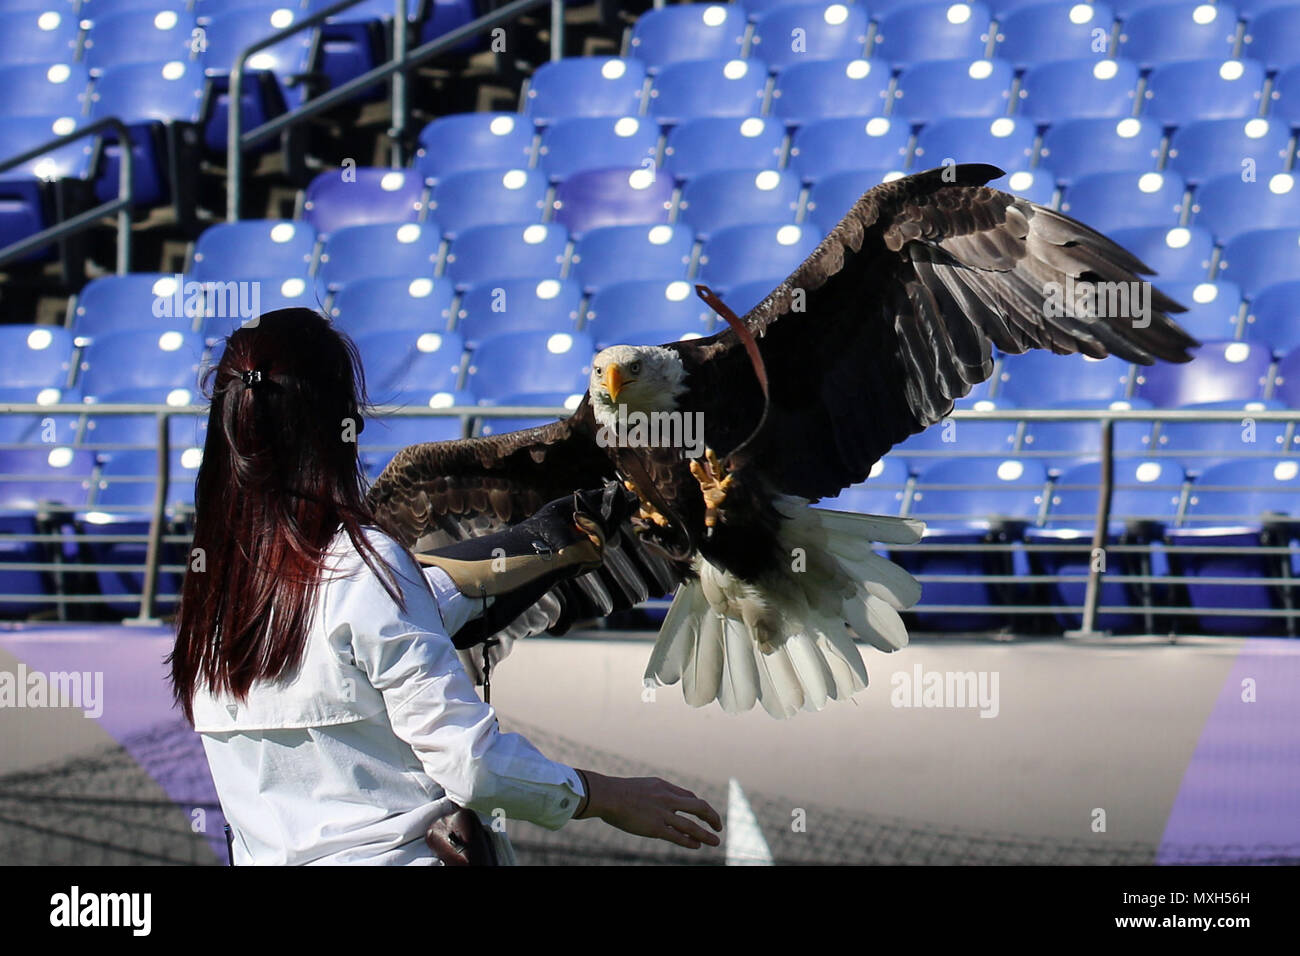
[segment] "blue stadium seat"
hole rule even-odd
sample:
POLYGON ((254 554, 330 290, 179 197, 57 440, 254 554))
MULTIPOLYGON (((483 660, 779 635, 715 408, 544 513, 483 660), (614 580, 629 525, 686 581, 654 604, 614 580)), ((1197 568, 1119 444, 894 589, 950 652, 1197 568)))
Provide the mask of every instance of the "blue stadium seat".
POLYGON ((1031 170, 1016 170, 988 182, 990 188, 998 189, 1027 199, 1032 202, 1049 207, 1053 205, 1056 192, 1056 178, 1053 172, 1043 167, 1031 170))
MULTIPOLYGON (((75 390, 67 386, 72 367, 73 340, 69 332, 60 326, 3 325, 0 329, 0 402, 49 404, 80 401, 75 390)), ((51 439, 59 443, 75 443, 80 427, 80 416, 15 415, 0 416, 0 445, 30 443, 51 439)))
POLYGON ((590 230, 608 225, 665 223, 670 219, 674 189, 671 175, 658 175, 647 169, 615 169, 584 171, 571 176, 556 187, 553 203, 555 221, 565 226, 576 239, 590 230))
POLYGON ((1152 72, 1145 90, 1142 115, 1173 125, 1197 119, 1251 118, 1260 112, 1264 73, 1256 61, 1203 59, 1176 62, 1163 65, 1152 72))
MULTIPOLYGON (((257 299, 256 308, 249 310, 262 314, 286 308, 304 308, 319 312, 323 310, 325 295, 310 278, 291 276, 253 277, 241 281, 241 289, 246 285, 251 290, 256 289, 257 299)), ((212 300, 220 291, 215 287, 209 289, 207 310, 200 323, 201 334, 208 344, 215 344, 241 326, 251 316, 218 307, 212 300)))
POLYGON ((1019 113, 1042 123, 1074 118, 1120 118, 1132 115, 1135 109, 1139 72, 1134 62, 1123 59, 1100 59, 1092 57, 1040 64, 1027 72, 1021 83, 1019 113))
POLYGON ((729 288, 725 298, 725 302, 737 316, 742 316, 763 301, 787 276, 781 275, 766 278, 748 281, 729 288))
POLYGON ((781 122, 757 117, 700 117, 686 121, 672 129, 667 137, 664 153, 664 166, 678 181, 690 179, 703 173, 726 168, 775 168, 780 167, 786 132, 781 122))
MULTIPOLYGON (((118 449, 110 446, 123 445, 141 446, 145 450, 156 451, 158 428, 156 417, 150 414, 137 415, 103 414, 98 410, 106 406, 129 404, 149 404, 175 406, 202 404, 203 400, 197 388, 160 386, 156 387, 129 387, 108 393, 88 409, 85 428, 79 442, 80 447, 92 449, 99 461, 106 462, 123 455, 135 453, 138 449, 118 449)), ((169 420, 169 444, 174 449, 202 447, 206 438, 207 416, 174 415, 169 420)))
POLYGON ((902 169, 906 163, 910 131, 905 123, 883 117, 865 119, 856 117, 819 120, 802 127, 793 138, 790 153, 790 167, 809 183, 815 183, 830 175, 847 170, 882 168, 902 169))
POLYGON ((1009 108, 1013 74, 1010 64, 1001 60, 978 59, 970 60, 925 61, 914 65, 902 73, 898 80, 894 95, 893 114, 915 122, 928 122, 944 118, 963 116, 992 118, 1006 114, 1009 108))
POLYGON ((703 174, 685 185, 678 204, 678 219, 695 230, 698 237, 706 241, 711 234, 721 229, 746 223, 766 222, 775 223, 796 221, 801 187, 799 176, 789 171, 736 169, 703 174))
POLYGON ((1175 301, 1186 307, 1188 311, 1173 316, 1180 326, 1195 338, 1202 341, 1234 339, 1238 337, 1239 316, 1242 303, 1242 292, 1233 282, 1200 280, 1181 282, 1158 282, 1159 289, 1175 301))
POLYGON ((1253 24, 1256 18, 1266 11, 1279 6, 1285 6, 1293 4, 1295 0, 1237 0, 1234 4, 1240 18, 1248 24, 1253 24))
POLYGON ((472 169, 497 168, 529 168, 533 163, 534 131, 531 124, 517 114, 480 112, 456 114, 441 117, 428 124, 420 133, 415 165, 430 185, 450 174, 472 169))
MULTIPOLYGON (((359 456, 371 479, 375 478, 398 452, 411 445, 427 442, 457 440, 466 437, 462 418, 458 416, 404 416, 376 414, 368 417, 364 431, 358 436, 359 456)), ((403 392, 392 395, 389 404, 406 407, 425 406, 437 409, 473 404, 472 397, 465 393, 437 392, 403 392)))
MULTIPOLYGON (((932 461, 953 456, 982 455, 1012 455, 1017 449, 1020 433, 1020 423, 1013 421, 993 421, 989 422, 967 421, 946 418, 924 431, 909 437, 894 447, 893 454, 903 457, 916 472, 924 471, 932 461)), ((974 398, 957 399, 954 409, 986 412, 1014 409, 1016 404, 1006 399, 974 398)))
POLYGON ((202 290, 184 288, 185 276, 178 282, 176 275, 154 273, 133 273, 123 276, 111 275, 92 280, 79 293, 73 313, 71 326, 77 345, 87 345, 102 336, 125 330, 152 330, 156 333, 174 329, 189 330, 204 312, 202 290))
POLYGON ((1185 188, 1180 177, 1173 173, 1105 172, 1082 177, 1065 192, 1061 207, 1062 211, 1102 232, 1128 227, 1149 226, 1176 226, 1182 216, 1185 188))
POLYGON ((788 276, 815 248, 822 237, 814 229, 793 225, 760 224, 735 226, 720 230, 706 243, 700 257, 699 279, 723 296, 730 288, 745 282, 766 278, 773 275, 788 276))
POLYGON ((304 191, 303 216, 323 238, 342 227, 378 223, 413 222, 422 217, 424 185, 422 179, 410 171, 370 167, 346 167, 341 170, 326 171, 317 175, 304 191))
POLYGON ((1295 348, 1286 354, 1278 364, 1276 379, 1277 384, 1276 395, 1292 409, 1300 409, 1300 348, 1295 348))
POLYGON ((1234 172, 1240 175, 1250 162, 1250 168, 1258 178, 1266 178, 1285 170, 1291 155, 1291 137, 1288 129, 1279 123, 1260 118, 1243 121, 1238 119, 1206 120, 1191 123, 1178 129, 1172 139, 1168 155, 1169 167, 1179 172, 1188 183, 1194 185, 1220 174, 1234 172))
POLYGON ((766 65, 755 59, 685 61, 667 66, 656 76, 649 94, 648 112, 664 126, 677 124, 696 117, 745 117, 758 115, 763 108, 768 79, 766 65))
POLYGON ((682 224, 645 226, 639 225, 616 225, 591 230, 576 243, 571 259, 573 275, 588 293, 621 281, 646 279, 669 280, 684 278, 688 274, 695 240, 692 230, 682 224))
POLYGON ((1162 150, 1163 132, 1158 124, 1129 117, 1117 120, 1094 118, 1075 119, 1053 124, 1044 135, 1040 154, 1042 162, 1051 167, 1061 184, 1067 186, 1080 177, 1100 172, 1124 170, 1143 171, 1154 170, 1158 167, 1162 150))
POLYGON ((493 168, 463 171, 445 176, 433 188, 429 203, 429 217, 437 223, 447 237, 454 238, 466 229, 488 224, 539 222, 544 211, 547 182, 544 174, 535 170, 493 168))
POLYGON ((34 511, 53 506, 68 508, 84 507, 90 499, 92 477, 96 463, 92 452, 59 446, 25 449, 0 449, 0 509, 7 514, 17 510, 34 511))
POLYGON ((1019 169, 1031 165, 1036 134, 1032 123, 1007 117, 992 119, 973 117, 957 117, 928 123, 919 134, 914 151, 912 167, 919 170, 937 167, 948 161, 989 163, 1007 169, 1019 169))
POLYGON ((1043 63, 1088 57, 1098 58, 1112 53, 1111 38, 1114 16, 1109 6, 1102 4, 1059 2, 1046 2, 1020 6, 1005 17, 999 17, 997 33, 997 55, 1021 69, 1043 63))
POLYGON ((205 230, 195 244, 190 273, 197 280, 213 279, 226 280, 280 274, 288 276, 307 276, 311 270, 317 238, 314 230, 309 224, 285 220, 245 220, 237 222, 215 224, 205 230))
POLYGON ((372 332, 402 330, 421 332, 446 330, 450 327, 452 318, 451 307, 455 290, 450 282, 421 276, 412 277, 366 278, 349 283, 340 289, 331 303, 330 314, 334 325, 355 339, 372 332))
POLYGON ((830 510, 872 515, 899 516, 910 497, 910 477, 907 466, 903 461, 892 456, 876 462, 865 482, 844 489, 834 496, 821 499, 813 506, 830 510))
POLYGON ((574 332, 577 328, 582 289, 575 281, 557 279, 509 279, 481 283, 466 290, 458 305, 456 329, 469 349, 477 349, 482 341, 493 336, 511 332, 574 332))
MULTIPOLYGON (((1088 460, 1099 458, 1101 451, 1101 426, 1097 421, 1077 420, 1073 421, 1026 421, 1019 454, 1040 461, 1053 476, 1067 471, 1088 460)), ((1148 454, 1152 446, 1153 423, 1149 421, 1122 421, 1115 424, 1113 431, 1113 451, 1117 458, 1148 454)), ((1036 403, 1041 407, 1051 410, 1100 410, 1127 411, 1148 409, 1152 404, 1142 399, 1075 399, 1063 401, 1036 403)))
POLYGON ((642 61, 651 73, 668 64, 683 61, 740 56, 747 29, 746 14, 736 6, 707 3, 695 3, 652 9, 641 15, 633 28, 628 53, 642 61))
POLYGON ((350 226, 337 229, 325 240, 320 256, 317 280, 323 287, 333 291, 345 284, 359 279, 372 277, 433 276, 438 264, 441 235, 435 223, 405 223, 397 226, 392 223, 350 226))
POLYGON ((805 205, 805 214, 812 231, 817 233, 818 239, 830 233, 867 190, 882 182, 891 170, 853 170, 832 174, 821 180, 812 187, 805 205))
POLYGON ((555 183, 579 171, 612 167, 638 167, 655 168, 660 131, 653 119, 632 116, 616 117, 572 117, 559 119, 544 130, 540 141, 538 165, 555 183))
POLYGON ((460 336, 453 332, 438 331, 424 332, 400 329, 363 334, 355 340, 362 361, 370 400, 376 404, 389 404, 397 394, 418 389, 455 392, 460 378, 464 345, 460 336))
POLYGON ((1208 274, 1214 243, 1212 235, 1206 230, 1195 226, 1189 227, 1177 226, 1172 228, 1158 227, 1133 227, 1115 230, 1110 233, 1110 238, 1131 252, 1162 281, 1187 281, 1204 279, 1208 274))
POLYGON ((867 37, 868 18, 864 7, 836 3, 804 3, 779 7, 763 14, 757 19, 751 39, 751 54, 762 58, 775 73, 795 63, 813 59, 852 58, 862 55, 867 37), (791 42, 795 35, 801 39, 801 43, 791 42))
POLYGON ((1252 342, 1266 343, 1278 355, 1288 353, 1300 347, 1300 278, 1270 284, 1257 294, 1251 303, 1247 314, 1244 338, 1252 342))
POLYGON ((1019 407, 1042 407, 1076 401, 1110 401, 1126 398, 1131 387, 1133 366, 1115 357, 1097 360, 1080 355, 1058 356, 1045 351, 1036 350, 1004 357, 998 378, 999 382, 998 397, 1010 399, 1019 407))
POLYGON ((1218 265, 1218 275, 1237 284, 1247 297, 1253 297, 1267 287, 1282 281, 1300 279, 1300 222, 1290 227, 1255 229, 1239 233, 1224 246, 1218 265))
MULTIPOLYGON (((93 172, 94 142, 89 138, 47 152, 0 174, 0 246, 23 239, 52 224, 57 201, 50 184, 59 179, 88 180, 93 172)), ((40 146, 54 137, 72 132, 77 123, 73 117, 0 117, 0 142, 4 142, 6 155, 14 155, 40 146)), ((32 253, 22 261, 34 261, 48 257, 54 249, 32 253)))
POLYGON ((1143 7, 1124 18, 1119 39, 1118 54, 1137 61, 1144 69, 1160 62, 1214 57, 1225 59, 1234 53, 1237 34, 1237 17, 1235 9, 1226 3, 1211 5, 1189 0, 1186 2, 1168 2, 1143 7))
POLYGON ((551 224, 515 224, 485 225, 469 229, 460 234, 452 244, 446 256, 445 274, 461 290, 479 282, 511 278, 560 278, 569 239, 562 225, 551 224))
POLYGON ((83 65, 76 63, 34 63, 0 67, 0 116, 82 117, 87 111, 89 77, 83 65))
POLYGON ((1245 232, 1261 229, 1300 227, 1300 192, 1293 174, 1282 173, 1245 183, 1239 173, 1216 177, 1203 184, 1194 195, 1193 220, 1196 224, 1210 229, 1220 244, 1226 244, 1245 232))
POLYGON ((954 2, 949 4, 927 3, 897 8, 879 18, 872 55, 892 62, 897 69, 922 60, 974 58, 984 55, 992 34, 990 13, 985 4, 978 2, 954 2))
POLYGON ((1262 63, 1269 72, 1276 71, 1300 64, 1300 5, 1288 2, 1263 11, 1250 22, 1243 38, 1242 54, 1262 63))
POLYGON ((1196 403, 1233 401, 1248 402, 1263 399, 1268 383, 1268 374, 1272 359, 1270 350, 1257 344, 1239 341, 1209 341, 1198 349, 1192 362, 1180 365, 1162 364, 1138 370, 1136 394, 1151 401, 1156 407, 1171 408, 1196 403))
MULTIPOLYGON (((1184 554, 1170 554, 1174 572, 1188 577, 1259 579, 1260 584, 1193 583, 1186 586, 1190 605, 1204 611, 1223 611, 1230 608, 1280 609, 1288 604, 1281 590, 1263 583, 1271 578, 1290 577, 1286 555, 1243 553, 1240 549, 1262 545, 1285 546, 1294 536, 1293 518, 1300 498, 1300 468, 1295 460, 1249 459, 1223 463, 1206 470, 1191 489, 1184 527, 1167 531, 1170 545, 1191 546, 1202 550, 1184 554)), ((1201 613, 1198 624, 1205 632, 1254 635, 1280 632, 1280 620, 1241 615, 1201 613)))
POLYGON ((1240 413, 1239 420, 1226 422, 1165 422, 1158 425, 1156 445, 1161 452, 1168 453, 1181 460, 1189 476, 1195 477, 1205 470, 1226 460, 1253 454, 1281 456, 1286 450, 1287 422, 1255 421, 1253 412, 1286 409, 1282 401, 1256 401, 1252 402, 1226 401, 1197 403, 1182 406, 1183 410, 1206 411, 1234 410, 1240 413))
POLYGON ((82 57, 92 76, 100 76, 105 68, 124 63, 186 61, 192 60, 201 47, 196 42, 197 21, 193 15, 186 11, 184 3, 178 2, 165 9, 139 9, 114 12, 102 17, 92 12, 92 18, 85 21, 88 25, 82 57))
POLYGON ((691 283, 679 279, 667 281, 642 279, 611 284, 603 288, 591 298, 587 310, 584 331, 593 338, 597 350, 628 341, 627 335, 651 329, 659 329, 665 341, 679 329, 694 328, 706 336, 710 330, 711 310, 697 296, 691 283))
POLYGON ((772 93, 771 112, 792 126, 816 119, 832 117, 868 117, 884 113, 889 105, 891 81, 890 64, 884 60, 855 58, 805 61, 792 64, 779 76, 772 93))
POLYGON ((1300 65, 1281 72, 1274 82, 1271 97, 1273 104, 1270 108, 1273 116, 1290 122, 1293 128, 1300 127, 1300 65))
POLYGON ((539 126, 570 116, 620 116, 639 115, 642 104, 642 90, 646 75, 644 63, 636 59, 592 56, 567 58, 542 64, 531 77, 525 98, 525 110, 539 126))
MULTIPOLYGON (((561 391, 543 392, 518 392, 502 396, 499 401, 487 402, 482 404, 494 405, 545 406, 575 408, 581 397, 581 392, 561 391)), ((497 435, 549 424, 557 420, 557 416, 529 417, 484 416, 478 419, 477 434, 481 436, 497 435)))
POLYGON ((4 9, 0 14, 0 62, 6 65, 68 63, 77 58, 80 34, 80 27, 71 7, 62 8, 50 3, 45 9, 15 10, 4 9))
POLYGON ((474 352, 469 365, 466 386, 480 401, 500 404, 505 397, 522 391, 582 394, 587 390, 594 347, 590 337, 583 333, 520 332, 503 334, 484 340, 474 352))
POLYGON ((91 401, 125 388, 142 387, 164 387, 197 389, 197 375, 203 352, 203 341, 197 334, 178 329, 160 332, 153 330, 136 329, 116 332, 100 336, 83 351, 80 367, 80 385, 84 400, 91 401))

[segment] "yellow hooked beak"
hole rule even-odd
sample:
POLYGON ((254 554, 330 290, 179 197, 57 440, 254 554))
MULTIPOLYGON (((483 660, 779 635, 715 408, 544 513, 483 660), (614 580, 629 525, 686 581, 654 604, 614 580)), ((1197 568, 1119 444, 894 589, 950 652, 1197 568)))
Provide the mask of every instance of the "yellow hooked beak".
POLYGON ((615 363, 611 363, 605 371, 602 383, 610 395, 612 401, 617 401, 620 393, 626 384, 621 367, 615 363))

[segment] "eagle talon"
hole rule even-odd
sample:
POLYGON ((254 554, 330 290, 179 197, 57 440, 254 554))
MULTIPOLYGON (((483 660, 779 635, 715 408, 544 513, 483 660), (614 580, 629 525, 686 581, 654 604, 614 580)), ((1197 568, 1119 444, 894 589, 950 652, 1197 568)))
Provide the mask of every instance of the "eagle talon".
POLYGON ((623 485, 630 491, 636 493, 640 504, 639 511, 636 517, 641 520, 651 522, 659 527, 668 528, 670 523, 666 517, 655 508, 649 499, 645 497, 631 480, 624 480, 623 485))
POLYGON ((691 460, 690 471, 700 485, 706 508, 705 519, 706 530, 711 531, 718 522, 722 506, 725 501, 727 492, 734 482, 734 475, 727 474, 725 466, 714 451, 706 448, 704 464, 698 459, 691 460))

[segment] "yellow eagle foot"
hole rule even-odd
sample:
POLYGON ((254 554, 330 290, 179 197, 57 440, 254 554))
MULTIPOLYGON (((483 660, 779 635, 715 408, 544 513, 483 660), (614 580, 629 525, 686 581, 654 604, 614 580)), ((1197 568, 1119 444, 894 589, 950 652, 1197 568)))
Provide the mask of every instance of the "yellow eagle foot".
POLYGON ((708 529, 716 526, 728 490, 734 481, 734 476, 726 473, 725 467, 713 450, 706 448, 703 464, 699 459, 693 459, 690 464, 691 473, 699 483, 706 507, 705 524, 708 529))
POLYGON ((655 508, 651 502, 644 496, 632 481, 626 479, 623 484, 628 490, 637 494, 640 504, 639 512, 637 517, 642 520, 651 522, 657 526, 667 528, 670 524, 667 518, 655 508))

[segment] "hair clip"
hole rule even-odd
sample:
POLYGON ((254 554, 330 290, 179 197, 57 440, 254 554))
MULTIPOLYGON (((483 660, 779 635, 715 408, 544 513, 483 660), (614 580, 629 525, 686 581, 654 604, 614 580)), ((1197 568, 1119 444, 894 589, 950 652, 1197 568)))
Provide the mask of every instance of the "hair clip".
POLYGON ((254 369, 241 372, 240 376, 245 386, 251 387, 264 381, 264 376, 261 370, 254 369))

